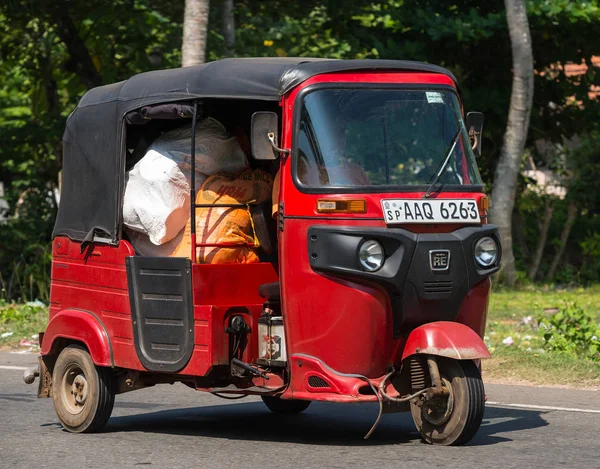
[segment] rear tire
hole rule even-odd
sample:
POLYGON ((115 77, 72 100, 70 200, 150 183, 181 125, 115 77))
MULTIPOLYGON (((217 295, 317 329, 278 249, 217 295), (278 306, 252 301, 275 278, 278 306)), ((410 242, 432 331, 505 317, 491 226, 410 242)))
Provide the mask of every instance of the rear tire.
POLYGON ((484 388, 480 373, 473 361, 469 360, 460 361, 444 358, 438 358, 438 366, 442 380, 450 389, 450 396, 436 401, 427 401, 421 406, 416 405, 420 397, 411 402, 411 411, 414 422, 423 440, 430 444, 447 446, 465 444, 473 438, 478 430, 482 421, 485 407, 484 388))
POLYGON ((298 414, 302 412, 307 409, 310 405, 312 401, 296 400, 285 400, 278 397, 268 396, 261 396, 263 401, 269 410, 277 414, 298 414))
POLYGON ((56 412, 61 423, 66 430, 77 433, 91 433, 100 430, 109 420, 114 404, 114 379, 110 369, 95 366, 88 352, 80 346, 69 346, 60 353, 53 370, 53 399, 56 412))

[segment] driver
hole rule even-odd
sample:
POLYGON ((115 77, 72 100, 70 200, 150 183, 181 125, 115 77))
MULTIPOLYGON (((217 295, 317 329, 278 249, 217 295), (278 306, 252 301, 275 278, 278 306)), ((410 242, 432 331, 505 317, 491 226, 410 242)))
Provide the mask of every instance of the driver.
POLYGON ((347 186, 359 186, 370 185, 369 179, 362 167, 351 161, 352 158, 348 156, 347 152, 346 131, 345 125, 338 125, 334 128, 330 129, 321 145, 321 150, 324 164, 318 164, 311 158, 307 155, 312 155, 312 151, 304 152, 300 149, 299 153, 298 172, 300 180, 303 184, 314 186, 330 186, 334 187, 347 186))

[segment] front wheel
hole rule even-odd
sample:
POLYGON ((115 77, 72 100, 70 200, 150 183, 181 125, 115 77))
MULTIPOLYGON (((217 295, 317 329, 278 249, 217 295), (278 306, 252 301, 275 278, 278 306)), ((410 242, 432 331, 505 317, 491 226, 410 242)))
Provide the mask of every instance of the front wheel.
POLYGON ((473 438, 478 430, 482 421, 485 407, 484 388, 480 373, 473 361, 467 360, 460 361, 444 358, 437 358, 438 365, 443 384, 449 388, 449 395, 445 397, 439 397, 424 401, 422 397, 411 401, 411 413, 416 426, 423 440, 430 444, 449 446, 465 444, 473 438))
POLYGON ((110 369, 95 366, 94 362, 86 350, 78 346, 69 346, 62 351, 58 357, 53 372, 53 399, 56 412, 59 419, 64 428, 71 432, 82 433, 90 433, 100 430, 108 421, 112 412, 115 397, 113 376, 110 369))
POLYGON ((263 401, 269 410, 277 414, 298 414, 302 412, 308 408, 312 401, 296 400, 285 400, 278 397, 268 396, 261 396, 263 401))

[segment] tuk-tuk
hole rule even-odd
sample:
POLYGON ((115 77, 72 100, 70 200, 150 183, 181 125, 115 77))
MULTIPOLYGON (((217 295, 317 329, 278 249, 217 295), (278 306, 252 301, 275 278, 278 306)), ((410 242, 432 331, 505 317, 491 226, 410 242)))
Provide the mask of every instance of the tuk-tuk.
POLYGON ((380 413, 409 411, 425 443, 454 446, 472 440, 482 421, 485 397, 479 361, 490 356, 483 341, 492 275, 499 270, 501 251, 498 227, 487 224, 488 202, 475 161, 481 150, 482 113, 470 113, 465 117, 456 77, 443 67, 410 61, 285 58, 226 59, 192 67, 143 73, 125 81, 89 90, 69 117, 63 139, 62 194, 53 236, 49 324, 40 338, 39 368, 26 371, 25 382, 39 378, 38 397, 52 397, 61 424, 71 432, 96 432, 109 421, 116 394, 176 381, 220 397, 258 395, 273 413, 295 414, 306 410, 312 401, 343 403, 378 402, 380 413), (250 206, 259 263, 204 264, 197 259, 196 211, 206 205, 196 203, 194 129, 190 150, 190 210, 192 249, 187 257, 140 256, 124 232, 122 220, 126 175, 139 149, 167 128, 196 124, 209 116, 241 128, 249 138, 250 166, 269 172, 276 180, 271 203, 250 206))

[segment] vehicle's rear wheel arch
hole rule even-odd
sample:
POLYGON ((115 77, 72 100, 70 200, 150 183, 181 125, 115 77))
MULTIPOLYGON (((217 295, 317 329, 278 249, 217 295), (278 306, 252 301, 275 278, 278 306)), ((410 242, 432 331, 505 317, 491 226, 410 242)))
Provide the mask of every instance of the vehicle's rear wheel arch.
POLYGON ((110 337, 100 318, 92 312, 75 309, 64 310, 52 317, 46 329, 42 343, 41 352, 45 362, 52 363, 64 349, 70 345, 78 345, 84 348, 90 355, 95 365, 105 367, 114 367, 114 357, 110 337))
POLYGON ((54 339, 51 346, 50 352, 42 357, 47 368, 50 373, 53 373, 55 363, 62 350, 70 346, 78 346, 87 352, 90 353, 88 346, 83 341, 59 336, 54 339))

